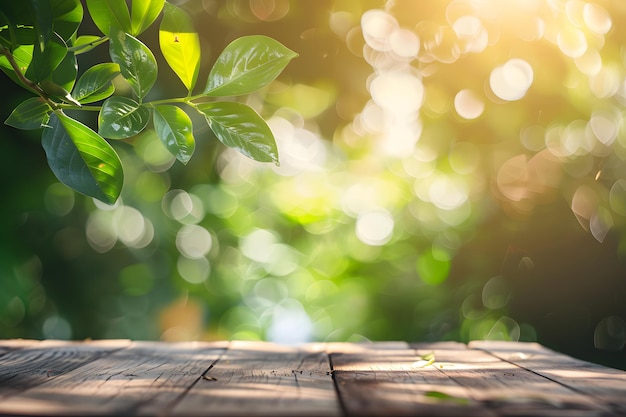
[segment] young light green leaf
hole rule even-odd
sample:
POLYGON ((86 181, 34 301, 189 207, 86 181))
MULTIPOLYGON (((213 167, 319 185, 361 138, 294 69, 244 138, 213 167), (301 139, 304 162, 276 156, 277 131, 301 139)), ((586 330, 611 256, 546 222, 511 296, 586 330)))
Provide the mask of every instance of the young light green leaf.
POLYGON ((136 94, 141 100, 146 96, 156 81, 157 77, 157 63, 155 58, 150 49, 140 41, 132 36, 117 29, 112 29, 110 37, 110 55, 113 62, 119 64, 121 73, 136 94))
MULTIPOLYGON (((21 45, 12 52, 15 61, 20 69, 22 73, 26 71, 32 60, 33 50, 33 45, 21 45)), ((0 55, 0 69, 12 79, 16 84, 22 85, 20 81, 8 60, 4 55, 0 55)))
POLYGON ((58 111, 51 114, 48 124, 42 135, 42 145, 47 156, 49 166, 57 178, 67 186, 79 192, 109 204, 113 204, 119 196, 123 183, 123 172, 121 162, 116 152, 104 139, 86 126, 58 111))
POLYGON ((73 44, 74 45, 68 49, 76 55, 78 55, 87 52, 91 50, 102 43, 106 42, 107 38, 93 35, 82 35, 77 38, 73 44))
POLYGON ((75 86, 73 93, 74 98, 81 103, 90 103, 105 99, 113 94, 114 88, 111 82, 120 72, 119 65, 114 63, 101 63, 89 68, 79 79, 75 86))
POLYGON ((123 32, 130 33, 131 29, 130 13, 126 4, 125 0, 87 0, 87 6, 90 14, 94 22, 100 31, 107 36, 111 36, 112 27, 123 32))
POLYGON ((68 50, 64 41, 55 33, 46 44, 42 52, 39 47, 33 48, 33 54, 32 59, 24 76, 32 81, 37 82, 41 81, 51 76, 52 72, 57 68, 64 58, 68 50))
POLYGON ((42 88, 49 97, 60 99, 68 103, 70 103, 80 107, 82 105, 74 99, 69 92, 49 79, 45 79, 39 83, 40 88, 42 88))
POLYGON ((176 106, 170 105, 163 105, 154 107, 153 119, 154 127, 157 134, 167 149, 181 162, 185 164, 190 160, 195 148, 195 141, 193 134, 192 122, 188 115, 183 110, 176 106))
POLYGON ((26 100, 17 106, 4 123, 17 129, 28 130, 41 128, 48 120, 51 109, 47 103, 43 102, 41 98, 37 97, 33 97, 26 100))
POLYGON ((195 31, 193 23, 190 17, 181 9, 167 2, 164 8, 164 13, 159 32, 159 41, 161 50, 168 64, 181 80, 187 89, 190 91, 194 88, 198 75, 200 64, 200 43, 198 34, 195 31))
POLYGON ((133 0, 132 4, 131 19, 131 35, 137 36, 146 30, 156 19, 163 8, 164 4, 164 0, 133 0))
POLYGON ((104 102, 98 118, 99 134, 108 139, 124 139, 135 135, 139 133, 145 128, 149 121, 150 117, 150 112, 148 108, 127 97, 117 96, 112 96, 104 102))
POLYGON ((83 9, 80 0, 43 0, 51 3, 54 29, 54 31, 60 35, 66 42, 69 41, 76 32, 83 18, 83 9))
POLYGON ((278 152, 273 134, 264 120, 251 108, 245 104, 234 102, 210 102, 199 104, 196 107, 205 117, 210 127, 220 141, 225 145, 235 149, 244 155, 260 162, 273 162, 278 164, 278 152))
POLYGON ((297 54, 273 39, 265 36, 256 35, 242 37, 229 44, 220 55, 210 72, 204 94, 211 96, 222 96, 248 94, 265 86, 275 79, 285 67, 297 54))

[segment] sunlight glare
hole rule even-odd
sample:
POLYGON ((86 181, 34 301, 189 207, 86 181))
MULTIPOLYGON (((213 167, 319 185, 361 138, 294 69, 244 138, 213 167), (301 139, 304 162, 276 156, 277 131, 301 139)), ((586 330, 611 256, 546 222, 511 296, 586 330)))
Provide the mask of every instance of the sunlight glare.
POLYGON ((455 111, 463 118, 469 120, 478 118, 484 112, 484 103, 477 94, 470 90, 465 89, 458 92, 455 97, 454 101, 455 111))
POLYGON ((356 226, 356 234, 359 240, 367 245, 376 246, 381 246, 387 243, 392 237, 394 226, 394 220, 392 215, 386 210, 379 209, 360 214, 357 219, 356 226))
POLYGON ((410 115, 414 114, 417 118, 417 112, 420 108, 422 104, 424 95, 424 87, 420 79, 416 76, 407 72, 389 72, 377 76, 370 82, 370 93, 373 101, 386 111, 393 114, 410 115))
POLYGON ((207 255, 211 249, 212 245, 212 237, 209 231, 202 227, 197 225, 184 225, 178 232, 176 238, 176 246, 180 253, 188 258, 194 259, 203 257, 207 255))
POLYGON ((365 12, 361 18, 361 25, 364 39, 369 46, 376 51, 388 51, 390 48, 390 44, 389 39, 391 35, 398 27, 398 23, 396 19, 388 13, 382 10, 374 9, 365 12))
POLYGON ((607 34, 612 29, 612 20, 610 14, 600 5, 593 3, 585 3, 583 10, 583 19, 588 28, 596 34, 603 35, 607 34))
POLYGON ((522 98, 533 83, 534 74, 532 68, 528 62, 522 59, 511 59, 503 65, 495 68, 491 73, 489 82, 491 89, 500 99, 508 101, 514 101, 522 98))

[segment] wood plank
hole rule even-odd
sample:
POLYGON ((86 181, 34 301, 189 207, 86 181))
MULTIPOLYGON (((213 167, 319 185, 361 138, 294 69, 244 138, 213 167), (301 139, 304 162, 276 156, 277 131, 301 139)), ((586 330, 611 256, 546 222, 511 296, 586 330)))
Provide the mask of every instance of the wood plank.
POLYGON ((7 339, 3 340, 0 340, 0 356, 1 356, 11 351, 25 347, 33 345, 40 342, 38 340, 28 339, 7 339))
POLYGON ((5 400, 0 406, 0 412, 56 415, 157 415, 166 412, 201 376, 225 350, 227 343, 177 343, 135 342, 124 349, 118 350, 64 374, 49 383, 44 383, 5 400))
POLYGON ((125 346, 130 342, 126 341, 97 341, 88 343, 47 340, 39 342, 28 344, 19 349, 10 350, 0 357, 0 411, 2 413, 6 398, 55 379, 60 376, 125 346))
MULTIPOLYGON (((471 398, 495 411, 498 416, 593 416, 610 414, 610 409, 549 379, 478 349, 435 349, 435 363, 431 366, 466 389, 471 398)), ((419 354, 427 353, 423 346, 416 346, 419 354)))
MULTIPOLYGON (((349 416, 385 416, 389 415, 400 416, 493 416, 491 412, 471 398, 465 389, 422 359, 414 349, 383 349, 331 354, 333 373, 345 412, 349 416)), ((448 349, 452 346, 447 343, 437 344, 420 344, 430 352, 440 348, 448 349)))
POLYGON ((626 372, 577 359, 551 350, 536 343, 520 343, 485 341, 477 341, 469 343, 472 348, 486 351, 497 357, 540 375, 572 390, 580 396, 594 398, 596 403, 609 408, 617 415, 626 415, 626 372))
POLYGON ((261 342, 232 342, 228 350, 203 377, 188 392, 172 410, 172 415, 183 416, 191 415, 234 416, 341 416, 341 409, 334 387, 327 353, 306 346, 296 347, 283 346, 261 342))

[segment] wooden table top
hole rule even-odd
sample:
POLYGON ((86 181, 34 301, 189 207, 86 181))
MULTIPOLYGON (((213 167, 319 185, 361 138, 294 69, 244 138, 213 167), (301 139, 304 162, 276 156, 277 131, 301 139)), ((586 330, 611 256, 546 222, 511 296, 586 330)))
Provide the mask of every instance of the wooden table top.
POLYGON ((340 343, 315 343, 291 347, 262 342, 204 342, 172 343, 111 340, 77 342, 18 340, 0 340, 0 415, 68 415, 259 416, 578 416, 626 416, 626 372, 589 363, 554 352, 534 343, 496 342, 473 342, 468 345, 452 342, 409 344, 402 342, 383 342, 362 344, 340 343))

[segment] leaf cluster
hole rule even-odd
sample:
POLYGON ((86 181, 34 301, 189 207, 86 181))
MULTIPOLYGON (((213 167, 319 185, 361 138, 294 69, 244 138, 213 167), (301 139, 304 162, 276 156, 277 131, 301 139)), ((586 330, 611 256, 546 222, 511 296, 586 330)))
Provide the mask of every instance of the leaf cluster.
POLYGON ((112 205, 120 195, 124 180, 122 164, 110 141, 131 138, 151 124, 164 145, 183 165, 189 161, 195 150, 194 128, 189 112, 199 112, 222 143, 257 161, 278 163, 278 152, 273 135, 266 123, 252 108, 236 101, 219 98, 249 94, 264 87, 274 80, 297 54, 270 37, 246 36, 235 40, 226 47, 216 60, 203 87, 197 89, 201 58, 200 38, 189 15, 182 8, 161 0, 132 0, 130 10, 125 0, 86 0, 86 11, 79 0, 22 0, 0 6, 0 71, 35 95, 17 106, 5 121, 9 126, 27 130, 43 128, 42 143, 51 170, 62 183, 79 192, 112 205), (156 22, 160 14, 159 47, 168 65, 188 91, 184 97, 147 101, 146 98, 157 82, 158 64, 152 51, 138 36, 156 22), (107 42, 111 61, 95 64, 79 74, 77 56, 107 42), (66 110, 98 111, 98 121, 96 130, 67 115, 66 110), (89 13, 101 35, 77 35, 85 13, 89 13), (117 91, 112 81, 121 77, 131 88, 128 97, 117 91))

